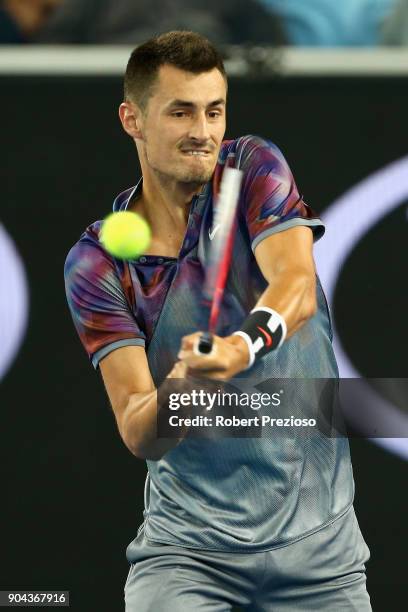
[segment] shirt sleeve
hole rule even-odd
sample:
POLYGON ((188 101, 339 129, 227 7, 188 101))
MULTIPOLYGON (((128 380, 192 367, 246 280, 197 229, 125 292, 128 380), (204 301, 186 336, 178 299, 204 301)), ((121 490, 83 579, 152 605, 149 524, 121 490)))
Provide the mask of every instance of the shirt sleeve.
POLYGON ((250 237, 252 251, 265 238, 272 234, 300 225, 309 226, 313 232, 316 241, 324 234, 324 225, 313 210, 306 204, 299 193, 290 169, 282 153, 277 146, 266 140, 252 136, 243 138, 239 144, 236 153, 238 165, 244 172, 242 188, 242 205, 250 237))
POLYGON ((94 367, 97 368, 100 360, 112 351, 123 346, 132 345, 145 346, 145 336, 139 327, 129 305, 117 271, 114 262, 104 250, 93 244, 79 241, 70 251, 67 257, 64 270, 66 295, 73 321, 81 341, 94 367))

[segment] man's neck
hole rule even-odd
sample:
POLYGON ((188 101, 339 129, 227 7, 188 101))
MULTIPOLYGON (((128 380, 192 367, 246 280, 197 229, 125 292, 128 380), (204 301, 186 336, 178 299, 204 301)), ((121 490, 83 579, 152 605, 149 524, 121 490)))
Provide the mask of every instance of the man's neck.
POLYGON ((158 174, 153 176, 143 174, 142 193, 132 209, 140 213, 147 221, 150 225, 154 234, 155 228, 159 229, 167 226, 177 228, 184 228, 187 224, 192 198, 202 192, 202 185, 194 183, 183 183, 172 180, 158 174))
POLYGON ((136 212, 146 219, 151 228, 152 236, 152 242, 148 253, 159 255, 165 255, 177 257, 186 231, 191 202, 194 196, 202 192, 202 185, 185 184, 159 180, 151 180, 144 176, 141 193, 137 199, 130 203, 129 210, 136 212))

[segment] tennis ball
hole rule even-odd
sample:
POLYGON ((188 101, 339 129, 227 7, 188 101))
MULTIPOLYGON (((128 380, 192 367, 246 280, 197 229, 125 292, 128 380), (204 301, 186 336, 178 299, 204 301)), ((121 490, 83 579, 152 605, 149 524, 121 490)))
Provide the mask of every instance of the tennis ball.
POLYGON ((150 243, 151 237, 151 233, 150 228, 146 221, 139 215, 133 212, 127 211, 122 211, 109 214, 103 222, 101 229, 99 240, 110 254, 117 258, 128 260, 137 258, 142 253, 146 250, 150 243))

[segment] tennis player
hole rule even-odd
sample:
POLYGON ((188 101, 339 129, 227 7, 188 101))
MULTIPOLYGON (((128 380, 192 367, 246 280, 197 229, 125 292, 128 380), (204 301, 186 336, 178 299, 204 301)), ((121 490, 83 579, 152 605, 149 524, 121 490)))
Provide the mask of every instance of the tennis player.
POLYGON ((111 257, 99 243, 100 220, 89 226, 68 255, 65 268, 67 298, 78 334, 95 368, 100 368, 123 442, 136 457, 147 460, 144 521, 126 551, 130 569, 124 590, 127 612, 229 611, 234 605, 251 611, 282 612, 311 610, 367 612, 372 609, 366 587, 365 563, 370 555, 360 531, 353 508, 354 485, 347 438, 322 436, 197 439, 192 437, 165 439, 157 436, 157 390, 169 379, 197 375, 210 379, 230 379, 236 375, 291 378, 336 378, 338 374, 331 343, 331 325, 325 298, 314 268, 312 245, 324 232, 323 225, 299 194, 290 170, 279 148, 261 137, 245 136, 225 142, 227 81, 221 56, 208 40, 192 32, 169 32, 140 45, 132 54, 125 74, 125 100, 118 111, 124 129, 135 142, 142 170, 140 183, 115 198, 113 211, 132 210, 143 216, 152 228, 152 241, 147 253, 128 263, 111 257), (196 351, 197 339, 208 323, 201 301, 207 255, 219 227, 212 225, 213 211, 225 167, 241 168, 243 176, 237 215, 237 228, 227 284, 212 353, 203 356, 196 351))

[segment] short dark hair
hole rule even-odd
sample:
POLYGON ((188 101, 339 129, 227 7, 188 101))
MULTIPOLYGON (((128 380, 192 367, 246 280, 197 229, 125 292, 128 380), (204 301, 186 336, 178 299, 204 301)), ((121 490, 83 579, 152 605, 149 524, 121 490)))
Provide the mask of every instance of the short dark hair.
POLYGON ((221 54, 209 40, 200 34, 189 31, 170 31, 149 40, 134 49, 127 65, 124 81, 124 92, 125 100, 130 100, 134 102, 143 110, 145 110, 161 65, 169 64, 183 70, 197 74, 217 68, 226 80, 226 73, 221 54))

